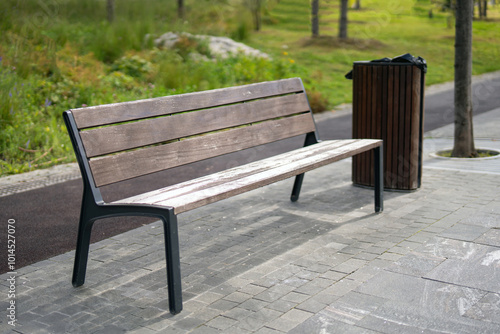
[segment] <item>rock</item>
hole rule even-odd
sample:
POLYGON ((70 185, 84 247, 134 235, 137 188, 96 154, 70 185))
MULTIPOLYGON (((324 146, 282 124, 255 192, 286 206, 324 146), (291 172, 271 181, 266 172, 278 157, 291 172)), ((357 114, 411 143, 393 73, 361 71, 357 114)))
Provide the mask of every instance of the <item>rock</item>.
MULTIPOLYGON (((156 46, 160 47, 164 47, 170 49, 174 47, 175 43, 179 40, 180 36, 180 35, 177 34, 172 32, 167 32, 154 41, 156 46)), ((192 37, 192 35, 188 33, 184 33, 182 34, 188 37, 192 37)))
POLYGON ((193 38, 202 41, 207 41, 210 52, 212 56, 224 59, 234 55, 241 54, 253 57, 262 58, 270 58, 267 54, 239 42, 237 42, 227 37, 220 37, 204 35, 193 35, 185 32, 179 34, 171 32, 167 32, 154 41, 156 46, 168 48, 170 49, 174 47, 178 40, 182 37, 193 38))

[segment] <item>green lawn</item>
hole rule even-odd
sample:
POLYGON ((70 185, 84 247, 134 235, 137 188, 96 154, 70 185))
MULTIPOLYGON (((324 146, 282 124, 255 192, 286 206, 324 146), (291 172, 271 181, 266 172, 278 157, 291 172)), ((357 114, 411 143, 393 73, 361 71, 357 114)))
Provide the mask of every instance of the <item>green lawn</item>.
MULTIPOLYGON (((268 0, 269 6, 263 16, 264 25, 260 32, 252 32, 250 13, 242 6, 240 0, 186 0, 186 18, 176 19, 175 1, 155 0, 116 0, 115 21, 111 24, 106 21, 105 1, 87 0, 23 0, 3 0, 0 7, 0 175, 19 173, 75 160, 61 116, 62 111, 78 107, 146 98, 296 76, 303 78, 314 109, 322 110, 351 101, 351 81, 344 78, 354 61, 393 57, 407 52, 425 58, 428 63, 427 85, 453 80, 454 37, 453 18, 450 13, 441 11, 428 0, 377 1, 363 0, 361 11, 349 10, 349 40, 340 42, 336 39, 339 10, 337 0, 320 0, 320 38, 310 38, 310 0, 268 0), (196 62, 185 56, 192 50, 206 53, 205 45, 187 39, 174 50, 159 50, 153 46, 152 39, 167 31, 181 31, 234 37, 271 55, 272 60, 256 60, 241 56, 215 62, 196 62), (432 8, 433 18, 427 15, 432 8)), ((500 70, 500 5, 489 9, 488 20, 474 22, 474 74, 500 70)))
MULTIPOLYGON (((296 0, 284 0, 270 13, 277 23, 270 25, 266 25, 261 33, 253 35, 251 45, 277 55, 287 50, 289 57, 294 59, 299 69, 298 74, 309 83, 309 88, 318 90, 327 97, 332 106, 351 101, 352 97, 350 81, 344 79, 344 74, 351 70, 353 61, 369 60, 409 53, 423 57, 428 63, 428 73, 426 79, 428 85, 453 80, 454 48, 454 19, 450 13, 440 11, 428 1, 386 1, 364 0, 360 11, 350 10, 348 15, 349 19, 349 41, 340 44, 336 37, 338 29, 339 1, 320 1, 320 38, 316 41, 311 40, 310 35, 309 16, 300 13, 308 14, 308 1, 296 0), (430 9, 434 10, 432 19, 428 14, 430 9)), ((473 69, 475 75, 500 69, 497 59, 500 59, 500 5, 490 9, 488 21, 474 21, 473 69)))

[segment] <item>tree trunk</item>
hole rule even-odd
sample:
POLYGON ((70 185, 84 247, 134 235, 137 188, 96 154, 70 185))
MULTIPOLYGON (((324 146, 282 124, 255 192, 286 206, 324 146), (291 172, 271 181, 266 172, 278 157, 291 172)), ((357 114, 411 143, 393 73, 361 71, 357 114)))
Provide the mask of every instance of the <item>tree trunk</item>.
POLYGON ((110 23, 114 21, 114 0, 107 0, 107 19, 110 23))
POLYGON ((319 0, 312 0, 311 5, 311 19, 312 33, 312 37, 318 37, 319 35, 319 0))
POLYGON ((478 15, 480 19, 483 18, 483 11, 482 7, 483 3, 483 0, 479 0, 477 1, 478 5, 478 15))
POLYGON ((339 36, 337 36, 341 39, 347 39, 348 34, 347 33, 347 20, 348 4, 348 0, 341 0, 340 20, 339 21, 339 36))
POLYGON ((177 0, 178 4, 178 18, 184 18, 185 9, 184 4, 184 0, 177 0))
POLYGON ((353 6, 353 9, 358 10, 362 9, 361 8, 361 0, 356 0, 353 6))
POLYGON ((254 14, 254 25, 255 31, 260 31, 261 27, 261 4, 262 0, 253 0, 255 1, 254 14))
POLYGON ((455 121, 454 146, 452 153, 452 157, 469 157, 478 156, 474 145, 473 128, 473 120, 471 78, 472 74, 472 21, 474 9, 474 5, 473 0, 456 1, 455 63, 455 87, 454 91, 455 121))
POLYGON ((487 18, 488 2, 487 0, 484 0, 483 7, 483 17, 486 18, 487 18))

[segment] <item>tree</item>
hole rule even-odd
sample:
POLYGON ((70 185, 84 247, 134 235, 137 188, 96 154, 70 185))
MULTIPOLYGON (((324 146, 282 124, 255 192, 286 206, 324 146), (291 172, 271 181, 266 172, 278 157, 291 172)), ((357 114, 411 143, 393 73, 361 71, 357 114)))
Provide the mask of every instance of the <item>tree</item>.
POLYGON ((184 0, 177 0, 178 5, 177 9, 178 13, 178 17, 182 19, 183 18, 184 18, 185 7, 184 4, 184 0))
POLYGON ((482 19, 487 17, 488 1, 486 0, 479 0, 477 1, 478 5, 479 18, 482 19))
POLYGON ((356 0, 354 3, 352 8, 356 10, 360 10, 361 8, 361 0, 356 0))
POLYGON ((348 0, 341 0, 340 20, 339 21, 339 33, 338 37, 341 39, 346 39, 347 37, 347 24, 348 0))
POLYGON ((114 21, 114 0, 107 0, 107 19, 110 23, 114 21))
POLYGON ((261 16, 262 8, 262 2, 266 0, 245 0, 244 2, 245 4, 250 10, 251 11, 254 23, 254 30, 256 31, 260 31, 262 22, 261 16))
POLYGON ((311 17, 312 33, 312 37, 316 37, 319 36, 319 16, 318 11, 319 13, 319 0, 312 0, 311 5, 311 17))
POLYGON ((474 0, 462 0, 456 2, 456 16, 455 20, 456 24, 455 41, 455 87, 454 91, 455 121, 454 144, 452 152, 452 157, 473 157, 478 155, 474 145, 473 128, 473 120, 471 79, 472 73, 472 24, 474 9, 474 0))

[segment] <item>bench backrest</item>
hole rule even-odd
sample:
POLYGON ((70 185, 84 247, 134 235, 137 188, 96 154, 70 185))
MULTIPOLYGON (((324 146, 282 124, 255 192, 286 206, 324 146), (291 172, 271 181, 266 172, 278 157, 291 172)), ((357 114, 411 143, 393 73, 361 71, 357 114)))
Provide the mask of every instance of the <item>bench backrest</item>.
POLYGON ((302 82, 299 78, 295 78, 200 92, 76 109, 64 112, 64 116, 80 163, 89 167, 94 181, 94 186, 99 187, 194 162, 315 131, 315 126, 302 82))

